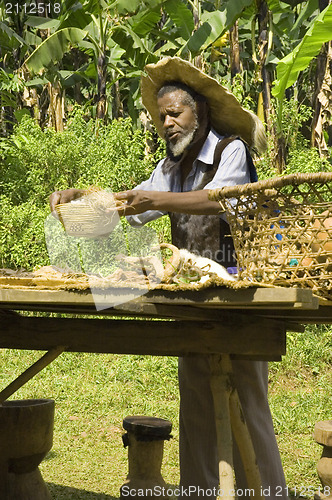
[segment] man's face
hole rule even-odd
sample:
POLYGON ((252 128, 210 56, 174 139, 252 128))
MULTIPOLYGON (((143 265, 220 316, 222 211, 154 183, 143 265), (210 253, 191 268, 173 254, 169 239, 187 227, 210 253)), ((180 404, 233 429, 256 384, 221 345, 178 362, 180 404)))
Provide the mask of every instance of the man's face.
POLYGON ((171 156, 176 157, 180 156, 191 144, 199 127, 197 112, 190 106, 183 103, 185 94, 183 90, 179 89, 168 93, 158 99, 159 113, 163 125, 168 152, 171 156))

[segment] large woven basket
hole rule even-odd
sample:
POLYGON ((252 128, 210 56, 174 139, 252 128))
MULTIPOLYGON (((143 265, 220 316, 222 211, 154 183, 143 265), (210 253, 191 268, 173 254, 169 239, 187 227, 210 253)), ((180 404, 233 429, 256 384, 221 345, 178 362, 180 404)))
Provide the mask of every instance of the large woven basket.
POLYGON ((311 174, 295 174, 244 185, 224 188, 209 191, 209 198, 220 202, 222 209, 226 211, 234 243, 238 263, 239 277, 258 284, 267 284, 279 286, 295 286, 312 289, 316 294, 332 299, 332 173, 321 173, 311 174))

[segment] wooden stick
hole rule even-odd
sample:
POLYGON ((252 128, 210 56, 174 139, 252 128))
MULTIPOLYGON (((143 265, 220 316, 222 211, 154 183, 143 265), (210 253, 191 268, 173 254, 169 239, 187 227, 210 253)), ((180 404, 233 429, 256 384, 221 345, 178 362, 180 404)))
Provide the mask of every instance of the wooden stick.
POLYGON ((229 400, 232 388, 229 378, 232 368, 229 355, 211 354, 209 358, 211 373, 211 381, 210 381, 214 404, 219 462, 220 494, 223 500, 234 500, 235 496, 233 469, 233 447, 230 417, 229 400))
POLYGON ((237 443, 247 480, 248 488, 254 490, 253 500, 264 499, 262 493, 262 484, 252 440, 247 426, 245 420, 237 391, 235 389, 230 396, 230 411, 231 425, 234 437, 237 443))
POLYGON ((67 346, 57 346, 46 353, 38 360, 20 375, 4 389, 0 393, 0 405, 13 394, 38 373, 55 359, 63 352, 66 350, 67 346))

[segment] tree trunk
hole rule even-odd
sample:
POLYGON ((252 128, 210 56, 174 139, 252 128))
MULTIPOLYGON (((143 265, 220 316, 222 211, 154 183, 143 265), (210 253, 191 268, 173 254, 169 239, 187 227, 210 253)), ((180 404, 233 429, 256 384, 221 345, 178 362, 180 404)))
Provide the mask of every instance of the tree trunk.
POLYGON ((119 82, 117 79, 112 87, 112 117, 113 119, 117 119, 121 117, 123 117, 123 109, 121 101, 121 97, 120 93, 119 82))
POLYGON ((258 48, 259 58, 258 64, 259 68, 259 73, 262 84, 262 88, 265 120, 269 133, 274 133, 272 125, 271 114, 271 80, 270 73, 266 66, 266 59, 268 54, 269 34, 269 12, 267 4, 265 0, 259 2, 258 16, 259 36, 259 44, 258 48))
POLYGON ((238 34, 238 21, 236 21, 234 25, 230 30, 230 58, 231 76, 232 80, 236 74, 241 73, 242 68, 241 67, 240 52, 240 48, 238 34))
MULTIPOLYGON (((72 48, 72 51, 71 51, 73 59, 73 69, 76 71, 86 62, 88 61, 88 57, 84 54, 83 55, 82 51, 77 48, 72 48)), ((78 82, 74 84, 73 91, 74 99, 78 104, 82 104, 84 98, 83 97, 81 90, 81 84, 82 83, 78 82)))
POLYGON ((64 107, 64 101, 65 91, 63 90, 59 81, 57 81, 53 84, 48 82, 48 89, 50 102, 49 105, 49 125, 54 127, 56 131, 63 131, 64 107))
POLYGON ((270 15, 268 6, 266 0, 257 0, 257 14, 259 30, 259 41, 258 52, 259 56, 258 65, 259 74, 262 86, 262 91, 264 115, 267 130, 272 140, 273 148, 274 152, 271 154, 275 158, 276 166, 278 173, 282 173, 285 167, 286 153, 286 148, 284 136, 278 136, 276 130, 274 112, 273 106, 271 104, 271 82, 272 80, 270 72, 266 65, 268 55, 271 48, 270 45, 270 15))
POLYGON ((97 67, 98 79, 97 105, 96 118, 104 120, 106 114, 107 108, 106 90, 107 72, 107 61, 104 52, 98 59, 97 67))
MULTIPOLYGON (((193 8, 194 28, 194 32, 197 31, 201 24, 201 11, 200 0, 194 0, 193 3, 193 8)), ((192 61, 193 65, 199 69, 203 70, 203 59, 201 55, 197 55, 192 61)))
MULTIPOLYGON (((331 125, 332 107, 332 45, 331 41, 324 44, 317 58, 317 62, 315 83, 315 91, 313 97, 312 106, 314 112, 311 127, 311 146, 317 148, 321 157, 327 157, 329 154, 328 147, 324 135, 324 131, 328 132, 331 125)), ((320 11, 324 10, 331 2, 331 0, 319 0, 319 5, 320 11)))

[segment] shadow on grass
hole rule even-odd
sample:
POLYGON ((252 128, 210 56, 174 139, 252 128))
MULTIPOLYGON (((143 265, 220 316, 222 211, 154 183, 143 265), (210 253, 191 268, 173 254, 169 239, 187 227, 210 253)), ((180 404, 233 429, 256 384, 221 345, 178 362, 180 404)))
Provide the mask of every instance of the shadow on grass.
POLYGON ((102 493, 98 493, 81 489, 59 485, 52 483, 46 483, 49 491, 51 495, 52 499, 57 500, 118 500, 120 497, 116 497, 102 493))

